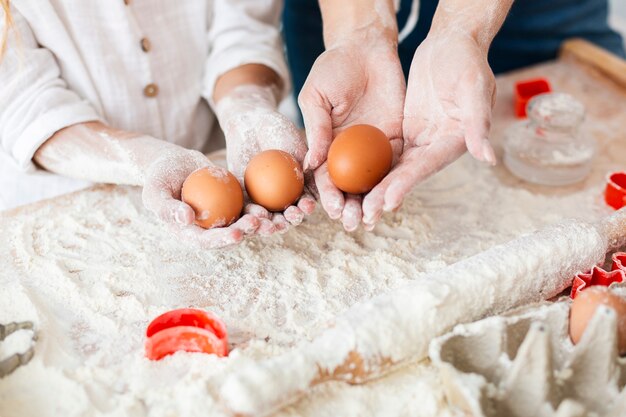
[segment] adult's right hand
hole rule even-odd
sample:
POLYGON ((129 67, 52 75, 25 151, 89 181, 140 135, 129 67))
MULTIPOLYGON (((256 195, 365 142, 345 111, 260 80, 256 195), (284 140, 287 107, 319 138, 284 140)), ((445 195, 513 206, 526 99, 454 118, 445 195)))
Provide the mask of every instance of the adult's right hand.
POLYGON ((347 39, 343 39, 329 46, 327 41, 327 49, 316 61, 299 96, 299 104, 303 114, 309 149, 304 162, 305 169, 315 169, 315 181, 323 208, 332 219, 340 219, 347 231, 354 231, 362 221, 362 196, 342 193, 331 181, 326 162, 329 148, 335 136, 350 126, 361 124, 370 124, 379 128, 390 138, 395 164, 403 149, 402 131, 403 109, 406 86, 397 51, 397 41, 381 37, 368 35, 366 29, 347 39))

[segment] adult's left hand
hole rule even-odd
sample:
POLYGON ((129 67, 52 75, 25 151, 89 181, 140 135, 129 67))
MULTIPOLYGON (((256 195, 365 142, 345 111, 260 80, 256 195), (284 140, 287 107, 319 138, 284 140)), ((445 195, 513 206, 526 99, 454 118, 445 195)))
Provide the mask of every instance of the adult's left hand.
POLYGON ((467 150, 477 159, 494 165, 496 161, 493 150, 488 140, 492 110, 495 98, 495 78, 487 60, 487 51, 471 36, 462 32, 453 32, 445 34, 430 34, 418 48, 414 56, 409 77, 405 102, 403 124, 404 150, 399 162, 385 178, 365 198, 363 203, 364 223, 371 228, 378 221, 384 211, 392 211, 398 208, 413 186, 437 172, 458 158, 467 150))

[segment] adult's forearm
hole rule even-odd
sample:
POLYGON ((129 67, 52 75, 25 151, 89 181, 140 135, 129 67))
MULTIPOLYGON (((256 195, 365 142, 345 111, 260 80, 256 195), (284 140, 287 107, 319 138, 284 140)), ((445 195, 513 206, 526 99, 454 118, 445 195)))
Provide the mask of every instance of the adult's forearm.
POLYGON ((112 129, 99 122, 89 122, 71 126, 59 131, 41 146, 35 154, 34 161, 44 169, 65 176, 94 182, 136 185, 143 185, 145 172, 150 163, 164 153, 181 149, 175 145, 150 137, 134 133, 112 129))
POLYGON ((398 31, 393 0, 319 0, 323 21, 325 46, 329 48, 338 43, 350 38, 377 40, 381 39, 397 43, 398 31))
POLYGON ((454 33, 461 33, 473 37, 484 51, 487 51, 493 39, 501 27, 513 3, 513 0, 441 0, 436 11, 431 28, 431 33, 439 34, 454 33))

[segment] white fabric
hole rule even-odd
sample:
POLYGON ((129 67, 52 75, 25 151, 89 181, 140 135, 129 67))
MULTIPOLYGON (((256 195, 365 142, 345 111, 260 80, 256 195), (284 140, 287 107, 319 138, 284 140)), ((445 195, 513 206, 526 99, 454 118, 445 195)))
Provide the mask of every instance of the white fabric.
MULTIPOLYGON (((128 5, 122 0, 11 0, 11 12, 16 25, 9 38, 9 46, 0 64, 0 152, 5 153, 0 164, 12 163, 22 171, 33 171, 35 167, 31 160, 36 149, 60 128, 90 120, 101 120, 116 128, 144 133, 192 149, 205 149, 215 119, 208 105, 216 79, 228 70, 247 63, 260 63, 272 67, 286 82, 288 78, 278 26, 282 0, 130 0, 128 5), (151 83, 158 85, 158 94, 153 98, 144 96, 144 88, 151 83), (142 51, 141 42, 146 37, 152 46, 148 52, 142 51)), ((14 199, 0 191, 0 200, 6 208, 14 199)), ((12 172, 5 167, 0 175, 12 172)))
MULTIPOLYGON (((398 36, 399 43, 401 43, 412 33, 416 26, 418 22, 420 1, 418 0, 413 0, 411 3, 411 7, 410 12, 404 27, 400 29, 398 36)), ((398 7, 395 9, 398 10, 398 7)))

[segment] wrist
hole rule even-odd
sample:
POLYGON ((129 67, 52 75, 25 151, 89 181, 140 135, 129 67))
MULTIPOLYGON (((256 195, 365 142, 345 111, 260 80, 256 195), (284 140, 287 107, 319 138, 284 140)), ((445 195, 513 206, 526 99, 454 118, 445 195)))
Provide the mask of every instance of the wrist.
POLYGON ((346 43, 360 42, 372 43, 384 42, 397 46, 398 38, 398 32, 394 6, 391 0, 340 1, 333 0, 320 0, 320 6, 324 23, 323 27, 325 48, 330 49, 346 43))
POLYGON ((231 118, 240 118, 246 114, 252 112, 256 113, 260 112, 277 111, 279 92, 276 86, 262 86, 254 84, 239 85, 233 89, 218 102, 215 107, 215 112, 218 119, 224 129, 231 118))
POLYGON ((513 0, 488 0, 484 1, 478 0, 472 3, 468 3, 461 0, 441 0, 437 9, 428 36, 447 37, 461 36, 473 40, 486 55, 493 39, 501 27, 512 4, 513 0))
POLYGON ((212 99, 215 104, 219 103, 223 98, 231 95, 233 91, 243 86, 270 87, 279 101, 284 84, 282 80, 274 70, 262 64, 246 64, 231 70, 220 76, 216 82, 212 99))

